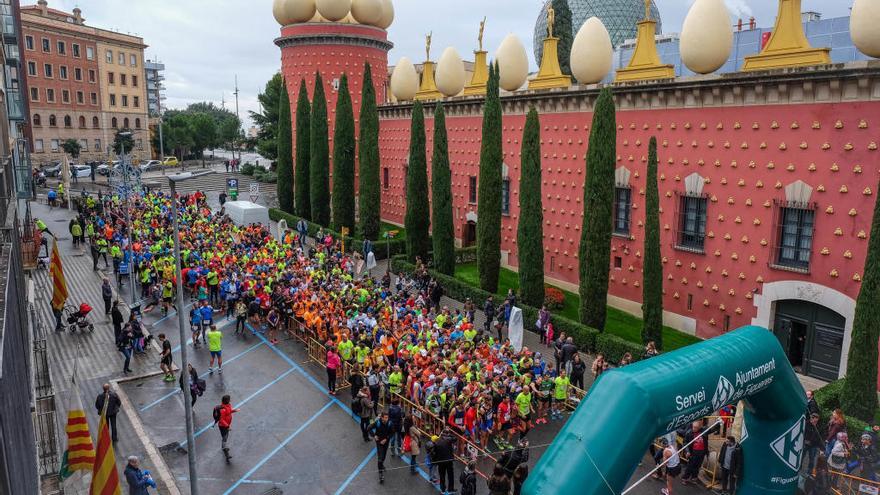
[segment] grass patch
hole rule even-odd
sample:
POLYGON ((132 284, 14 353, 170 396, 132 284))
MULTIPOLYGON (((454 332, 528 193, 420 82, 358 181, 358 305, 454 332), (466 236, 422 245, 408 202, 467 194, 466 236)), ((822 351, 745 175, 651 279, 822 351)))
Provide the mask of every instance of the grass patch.
MULTIPOLYGON (((642 320, 616 308, 608 307, 606 326, 606 332, 632 342, 641 344, 641 338, 642 320)), ((664 327, 663 334, 664 350, 670 351, 696 343, 702 340, 696 337, 668 327, 664 327)), ((579 321, 579 295, 563 290, 565 297, 563 308, 552 312, 574 321, 579 321)), ((510 288, 518 292, 519 282, 519 277, 517 273, 505 268, 501 268, 497 295, 503 299, 510 288)), ((479 273, 475 262, 456 265, 455 277, 472 286, 479 287, 479 273)))

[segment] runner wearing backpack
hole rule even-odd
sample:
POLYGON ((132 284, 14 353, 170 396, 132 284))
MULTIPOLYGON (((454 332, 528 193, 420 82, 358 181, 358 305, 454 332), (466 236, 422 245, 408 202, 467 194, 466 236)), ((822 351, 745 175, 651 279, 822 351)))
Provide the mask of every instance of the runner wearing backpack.
POLYGON ((240 409, 231 407, 231 399, 229 395, 224 395, 221 400, 221 404, 216 406, 213 411, 214 426, 219 426, 221 437, 221 448, 224 454, 226 461, 229 462, 231 457, 227 443, 233 417, 233 414, 239 412, 240 409))

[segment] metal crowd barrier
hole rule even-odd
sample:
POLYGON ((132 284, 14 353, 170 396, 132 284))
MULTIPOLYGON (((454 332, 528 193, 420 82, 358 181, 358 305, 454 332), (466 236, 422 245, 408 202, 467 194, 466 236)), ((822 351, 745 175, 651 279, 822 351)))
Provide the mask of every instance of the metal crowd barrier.
POLYGON ((836 478, 836 483, 832 481, 832 493, 839 495, 877 495, 880 491, 880 482, 869 480, 840 472, 830 471, 831 478, 836 478))

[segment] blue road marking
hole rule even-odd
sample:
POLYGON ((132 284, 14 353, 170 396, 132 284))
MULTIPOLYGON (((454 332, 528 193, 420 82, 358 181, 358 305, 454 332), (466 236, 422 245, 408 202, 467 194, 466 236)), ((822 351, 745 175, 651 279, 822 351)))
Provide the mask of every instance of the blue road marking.
MULTIPOLYGON (((174 391, 170 392, 151 403, 144 406, 140 409, 140 412, 144 412, 155 406, 178 393, 180 389, 175 389, 174 391)), ((227 366, 239 358, 264 345, 264 342, 258 342, 249 348, 234 356, 225 361, 227 366)), ((205 372, 198 376, 203 379, 211 373, 205 372)))
POLYGON ((377 449, 374 447, 370 452, 356 468, 343 483, 340 487, 335 493, 335 495, 340 495, 365 467, 373 457, 375 457, 377 453, 377 449))
MULTIPOLYGON (((244 405, 261 393, 263 392, 295 371, 295 368, 291 368, 270 382, 259 389, 243 400, 235 404, 237 408, 244 405)), ((194 434, 194 438, 199 436, 214 425, 213 421, 204 426, 194 434)), ((181 447, 185 446, 187 442, 185 440, 180 443, 181 447)))
POLYGON ((316 419, 325 411, 333 405, 333 401, 329 401, 302 425, 269 453, 265 456, 252 468, 248 471, 237 481, 229 488, 225 491, 223 495, 228 495, 233 491, 255 472, 272 458, 276 454, 295 438, 299 434, 303 431, 316 419))
MULTIPOLYGON (((340 401, 334 396, 330 396, 324 385, 322 384, 309 373, 300 366, 288 356, 275 346, 270 344, 268 340, 259 332, 254 334, 269 346, 268 347, 289 364, 293 368, 303 374, 305 378, 321 391, 322 394, 331 399, 331 402, 337 404, 342 410, 346 412, 353 421, 359 424, 359 420, 354 418, 352 411, 347 405, 340 401)), ((417 467, 417 472, 426 480, 430 483, 430 479, 428 475, 421 467, 417 467)), ((252 331, 254 330, 250 323, 246 321, 245 326, 252 331)), ((439 491, 439 485, 432 485, 439 491)), ((410 462, 407 457, 407 464, 410 462)))

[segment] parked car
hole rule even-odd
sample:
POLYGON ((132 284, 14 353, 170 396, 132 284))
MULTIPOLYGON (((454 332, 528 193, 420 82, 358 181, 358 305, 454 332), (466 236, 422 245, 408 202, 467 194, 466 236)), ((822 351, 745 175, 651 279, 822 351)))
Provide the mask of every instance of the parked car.
POLYGON ((150 160, 145 162, 140 165, 140 171, 145 172, 153 170, 157 170, 161 168, 162 164, 159 160, 150 160))
POLYGON ((56 177, 60 176, 61 172, 61 162, 52 162, 42 168, 42 171, 46 177, 56 177))
POLYGON ((178 166, 179 162, 177 158, 173 156, 169 156, 171 157, 165 157, 161 163, 165 166, 178 166))
POLYGON ((86 165, 75 165, 70 168, 71 177, 82 178, 89 178, 91 175, 91 168, 86 165))

